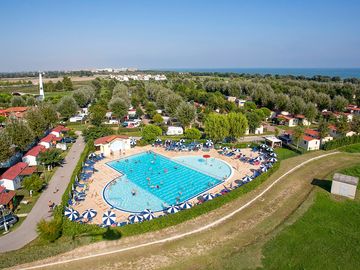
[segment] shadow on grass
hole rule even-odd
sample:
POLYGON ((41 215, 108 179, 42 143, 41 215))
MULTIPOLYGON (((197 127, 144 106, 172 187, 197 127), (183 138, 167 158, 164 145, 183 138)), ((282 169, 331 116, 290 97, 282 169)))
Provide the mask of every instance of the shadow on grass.
POLYGON ((331 191, 331 189, 332 181, 328 180, 320 179, 314 179, 311 183, 311 184, 319 187, 325 190, 330 193, 331 191))
POLYGON ((104 232, 102 236, 104 238, 102 239, 109 240, 117 240, 121 238, 121 234, 118 230, 108 227, 105 232, 104 232))

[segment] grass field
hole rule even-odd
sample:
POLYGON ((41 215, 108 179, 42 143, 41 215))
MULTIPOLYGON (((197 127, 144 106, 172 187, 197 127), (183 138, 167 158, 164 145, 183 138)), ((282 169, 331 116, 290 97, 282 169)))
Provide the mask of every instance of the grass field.
POLYGON ((340 148, 341 151, 352 153, 360 153, 360 143, 356 144, 354 144, 346 146, 340 148))
POLYGON ((354 201, 348 200, 335 201, 328 192, 322 191, 317 194, 315 202, 302 218, 279 234, 276 238, 266 244, 263 253, 265 257, 263 260, 263 269, 359 269, 360 261, 358 254, 360 253, 360 202, 357 200, 354 201))
POLYGON ((278 159, 281 160, 287 159, 299 155, 299 154, 289 149, 285 148, 276 148, 275 151, 278 156, 278 159))

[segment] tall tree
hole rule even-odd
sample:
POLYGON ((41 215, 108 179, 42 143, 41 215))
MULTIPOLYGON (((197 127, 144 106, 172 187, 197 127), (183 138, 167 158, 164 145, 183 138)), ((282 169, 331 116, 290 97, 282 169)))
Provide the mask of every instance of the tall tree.
POLYGON ((21 107, 26 105, 26 103, 24 99, 20 96, 13 96, 11 99, 11 106, 14 107, 21 107))
POLYGON ((63 87, 65 91, 72 91, 73 89, 73 84, 71 80, 72 79, 66 76, 64 76, 62 81, 63 87))
POLYGON ((193 105, 186 102, 181 102, 176 110, 176 117, 180 122, 184 128, 188 127, 189 125, 191 128, 191 123, 195 120, 196 112, 195 108, 193 105))
POLYGON ((156 138, 162 134, 162 129, 159 127, 155 125, 149 124, 144 127, 142 131, 142 140, 146 141, 147 142, 153 142, 156 138))
POLYGON ((45 165, 43 166, 47 166, 48 170, 51 170, 53 166, 55 166, 61 164, 63 160, 63 158, 61 154, 61 150, 55 148, 51 148, 46 151, 40 153, 38 157, 39 163, 45 165))
POLYGON ((328 136, 329 132, 329 125, 327 121, 323 118, 319 121, 318 130, 320 139, 322 139, 328 136))
POLYGON ((341 112, 345 110, 345 109, 348 104, 348 100, 346 99, 342 96, 335 96, 335 97, 332 101, 332 106, 333 110, 341 112))
POLYGON ((356 132, 359 136, 360 134, 360 116, 354 116, 352 121, 351 126, 352 131, 356 132))
POLYGON ((58 120, 58 116, 54 106, 48 103, 41 103, 41 106, 40 104, 39 109, 43 117, 46 122, 47 128, 50 128, 55 125, 58 120))
POLYGON ((172 94, 168 96, 165 103, 165 109, 168 114, 173 117, 177 116, 176 115, 176 111, 179 105, 183 100, 182 97, 176 94, 172 94))
POLYGON ((299 144, 304 134, 304 128, 301 126, 297 126, 294 130, 293 132, 293 136, 292 136, 294 140, 296 143, 297 149, 299 146, 299 144))
POLYGON ((109 107, 112 112, 119 120, 123 119, 126 115, 128 111, 128 106, 125 100, 124 100, 120 98, 113 98, 109 103, 109 107))
POLYGON ((254 110, 253 112, 248 112, 247 111, 246 116, 248 123, 249 131, 252 133, 254 133, 256 129, 260 126, 261 122, 261 118, 258 113, 257 114, 254 110))
POLYGON ((318 111, 314 103, 310 102, 306 104, 305 109, 304 116, 305 114, 305 117, 309 120, 307 121, 313 122, 315 119, 317 115, 318 111))
POLYGON ((226 138, 229 134, 229 130, 230 128, 228 120, 226 116, 224 115, 213 113, 211 113, 206 117, 205 122, 205 132, 207 136, 215 141, 220 141, 226 138))
POLYGON ((0 130, 0 162, 3 162, 9 159, 13 153, 13 149, 11 146, 11 139, 9 136, 5 131, 6 130, 0 130))
POLYGON ((347 117, 343 115, 341 115, 337 120, 335 124, 337 132, 344 136, 350 129, 350 126, 347 117))
POLYGON ((15 118, 9 118, 5 130, 10 139, 12 145, 13 145, 18 149, 22 151, 26 150, 29 146, 34 141, 35 137, 32 131, 29 127, 27 123, 22 120, 19 120, 15 118))
POLYGON ((70 118, 71 116, 75 115, 78 109, 77 103, 76 102, 73 97, 69 96, 64 96, 59 102, 57 107, 57 111, 60 113, 62 117, 66 118, 70 118))
POLYGON ((39 108, 36 108, 34 107, 32 108, 26 112, 26 114, 25 118, 27 123, 34 134, 37 138, 41 138, 44 134, 46 130, 48 127, 47 123, 42 114, 39 108))
POLYGON ((102 123, 105 117, 107 110, 103 106, 99 105, 92 105, 89 110, 90 112, 90 120, 92 124, 96 126, 100 126, 102 123))
POLYGON ((241 113, 236 113, 232 112, 227 115, 228 123, 229 121, 229 136, 234 139, 240 138, 240 137, 244 136, 245 133, 248 128, 248 122, 246 116, 241 113))

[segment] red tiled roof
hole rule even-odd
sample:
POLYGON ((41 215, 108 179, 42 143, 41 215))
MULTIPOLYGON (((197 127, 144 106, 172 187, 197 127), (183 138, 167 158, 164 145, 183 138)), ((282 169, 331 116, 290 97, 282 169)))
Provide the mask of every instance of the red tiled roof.
POLYGON ((67 131, 70 129, 65 127, 65 126, 60 125, 52 129, 53 132, 58 132, 67 131))
POLYGON ((0 186, 0 193, 2 193, 6 188, 4 186, 0 186))
POLYGON ((303 140, 307 141, 318 140, 310 136, 304 135, 303 138, 303 140))
POLYGON ((5 112, 9 113, 18 112, 24 112, 28 110, 28 107, 12 107, 5 109, 5 112))
POLYGON ((16 164, 8 169, 1 175, 0 179, 6 179, 13 180, 18 176, 19 176, 24 169, 28 166, 28 164, 24 162, 20 162, 16 164))
POLYGON ((277 116, 277 118, 281 118, 288 121, 294 118, 289 116, 288 116, 280 114, 280 115, 277 116))
POLYGON ((37 169, 37 167, 35 166, 31 166, 33 167, 26 167, 20 174, 21 176, 25 176, 32 175, 37 169))
POLYGON ((128 136, 118 135, 111 135, 103 137, 97 139, 97 140, 94 141, 94 145, 106 144, 111 142, 112 141, 117 138, 127 139, 129 138, 128 136))
POLYGON ((0 205, 6 205, 13 199, 16 194, 16 192, 14 191, 9 190, 9 191, 4 192, 0 193, 0 205))
POLYGON ((304 119, 305 117, 305 116, 301 114, 297 114, 293 116, 296 118, 304 119))
POLYGON ((337 130, 336 126, 334 125, 329 125, 329 129, 333 130, 337 130))
POLYGON ((50 143, 56 136, 53 134, 48 134, 48 135, 40 140, 40 142, 45 142, 50 143))
POLYGON ((37 157, 38 156, 40 152, 44 152, 46 150, 44 146, 40 145, 38 145, 34 147, 27 152, 24 156, 33 156, 37 157))
POLYGON ((308 135, 314 136, 318 137, 319 136, 319 132, 315 130, 311 129, 306 129, 304 133, 308 135))

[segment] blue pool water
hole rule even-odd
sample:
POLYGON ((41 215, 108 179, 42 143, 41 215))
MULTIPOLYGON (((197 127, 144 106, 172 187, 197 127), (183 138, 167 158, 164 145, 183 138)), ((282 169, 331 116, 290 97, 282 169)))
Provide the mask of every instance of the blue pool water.
POLYGON ((179 157, 173 160, 158 154, 151 152, 144 152, 127 158, 107 163, 107 165, 123 174, 123 176, 108 183, 104 189, 103 194, 105 201, 113 207, 128 212, 140 212, 147 208, 155 211, 161 211, 168 206, 186 201, 201 194, 219 184, 223 182, 223 179, 229 177, 231 173, 231 168, 223 161, 211 158, 206 161, 200 157, 179 157))

